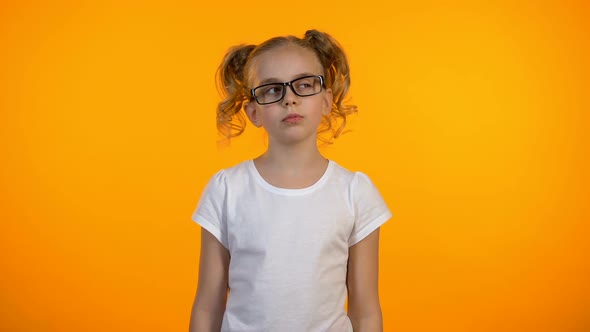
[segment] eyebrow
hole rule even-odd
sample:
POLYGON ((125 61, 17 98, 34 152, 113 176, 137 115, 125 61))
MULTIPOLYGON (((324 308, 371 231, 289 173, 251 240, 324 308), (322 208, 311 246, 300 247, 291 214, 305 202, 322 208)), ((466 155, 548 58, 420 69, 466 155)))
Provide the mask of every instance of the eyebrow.
MULTIPOLYGON (((261 81, 258 86, 273 83, 283 83, 280 79, 272 77, 270 78, 268 78, 261 81)), ((306 72, 307 73, 302 73, 295 76, 294 77, 291 81, 302 77, 309 76, 317 76, 317 75, 312 73, 306 72)))

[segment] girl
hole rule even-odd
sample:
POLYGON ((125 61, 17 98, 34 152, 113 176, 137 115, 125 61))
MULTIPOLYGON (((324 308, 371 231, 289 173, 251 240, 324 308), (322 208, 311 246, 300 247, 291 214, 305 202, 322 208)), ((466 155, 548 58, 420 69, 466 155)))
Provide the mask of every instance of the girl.
POLYGON ((217 110, 218 130, 229 139, 242 133, 246 123, 245 116, 255 126, 264 128, 268 135, 268 149, 263 155, 216 173, 206 187, 192 218, 202 227, 198 289, 191 315, 190 331, 231 331, 249 332, 302 331, 369 332, 382 331, 382 318, 378 294, 378 255, 379 227, 391 217, 391 213, 369 178, 362 173, 349 171, 321 155, 317 146, 318 133, 329 133, 333 139, 341 133, 348 115, 356 111, 356 107, 343 102, 350 84, 349 69, 345 53, 330 35, 310 29, 302 39, 292 36, 273 38, 259 45, 238 46, 229 51, 218 70, 218 85, 224 96, 217 110), (348 298, 348 313, 344 308, 348 298))

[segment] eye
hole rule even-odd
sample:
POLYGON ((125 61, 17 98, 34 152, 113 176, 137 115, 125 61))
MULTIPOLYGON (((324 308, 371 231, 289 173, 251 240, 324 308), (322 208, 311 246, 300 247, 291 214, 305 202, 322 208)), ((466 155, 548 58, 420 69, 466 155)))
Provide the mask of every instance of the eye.
POLYGON ((282 85, 271 85, 262 88, 261 95, 267 96, 271 96, 281 94, 282 92, 282 85))
POLYGON ((315 92, 315 77, 306 77, 300 79, 296 81, 294 87, 297 91, 298 93, 303 94, 310 94, 314 92, 315 92))

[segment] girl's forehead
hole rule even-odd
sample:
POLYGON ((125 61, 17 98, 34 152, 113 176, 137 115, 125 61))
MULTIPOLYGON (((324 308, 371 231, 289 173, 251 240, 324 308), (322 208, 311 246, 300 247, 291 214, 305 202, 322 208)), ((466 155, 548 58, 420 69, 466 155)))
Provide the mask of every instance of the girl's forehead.
POLYGON ((292 80, 293 78, 302 74, 306 74, 323 75, 323 69, 315 53, 311 50, 295 45, 286 45, 274 49, 268 50, 255 57, 253 60, 250 72, 251 76, 249 80, 255 84, 264 80, 273 79, 284 81, 292 80))

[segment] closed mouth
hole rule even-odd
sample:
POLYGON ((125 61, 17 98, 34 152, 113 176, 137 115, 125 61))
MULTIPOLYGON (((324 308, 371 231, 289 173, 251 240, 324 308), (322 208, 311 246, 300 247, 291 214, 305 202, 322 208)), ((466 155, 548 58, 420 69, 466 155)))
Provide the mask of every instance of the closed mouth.
POLYGON ((281 121, 291 121, 303 118, 304 117, 300 115, 295 113, 293 113, 288 115, 281 121))

